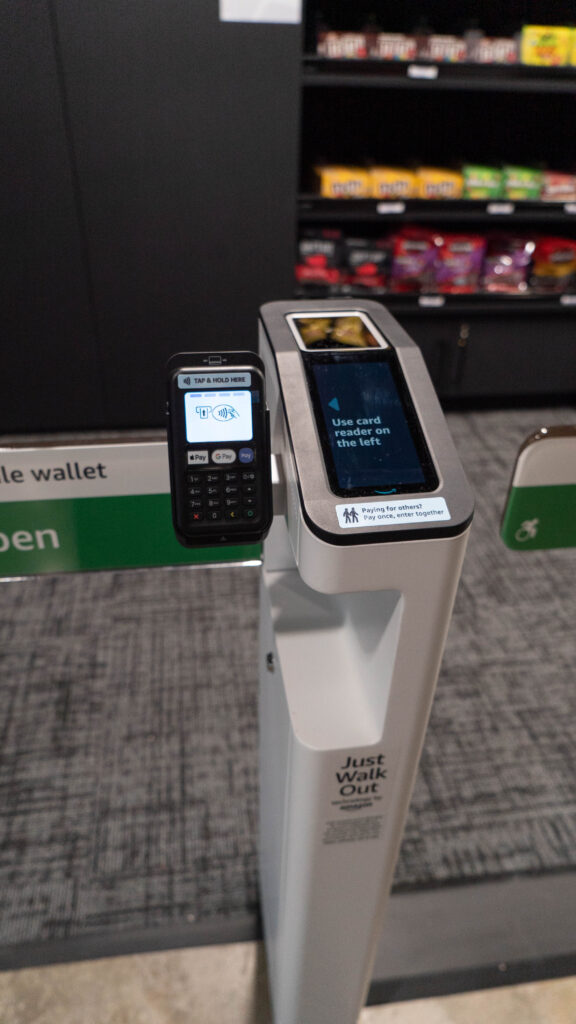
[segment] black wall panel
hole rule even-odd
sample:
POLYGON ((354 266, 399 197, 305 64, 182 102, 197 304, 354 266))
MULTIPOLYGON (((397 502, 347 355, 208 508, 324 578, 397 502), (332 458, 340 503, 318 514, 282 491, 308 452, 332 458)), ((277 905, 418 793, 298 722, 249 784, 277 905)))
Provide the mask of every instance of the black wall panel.
POLYGON ((84 422, 103 423, 103 399, 93 311, 90 299, 86 259, 70 139, 67 133, 50 6, 43 0, 0 0, 0 101, 2 112, 2 155, 0 159, 0 234, 2 239, 0 323, 0 433, 72 428, 84 422))
POLYGON ((155 425, 163 421, 163 364, 170 353, 200 343, 208 347, 255 347, 257 307, 263 302, 291 294, 297 165, 300 28, 296 26, 219 23, 217 0, 101 0, 96 4, 80 4, 75 0, 54 0, 87 240, 111 426, 155 425))

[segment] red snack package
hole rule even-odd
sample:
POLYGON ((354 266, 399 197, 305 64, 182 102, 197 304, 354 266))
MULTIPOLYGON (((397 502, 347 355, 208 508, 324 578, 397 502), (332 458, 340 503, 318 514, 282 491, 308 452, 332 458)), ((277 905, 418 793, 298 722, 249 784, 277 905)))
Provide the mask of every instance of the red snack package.
POLYGON ((537 241, 533 256, 533 261, 530 282, 531 288, 538 293, 552 293, 557 294, 572 289, 576 283, 576 241, 563 238, 546 237, 537 241))
POLYGON ((317 47, 317 54, 328 59, 363 59, 368 55, 366 33, 329 31, 323 31, 318 34, 317 47))
POLYGON ((334 286, 340 285, 345 280, 341 268, 341 233, 336 230, 318 230, 305 233, 300 239, 298 245, 298 259, 295 269, 295 273, 297 282, 304 285, 308 284, 334 286))
POLYGON ((388 238, 374 239, 358 239, 350 238, 344 240, 343 249, 343 263, 348 285, 355 291, 365 290, 374 293, 383 293, 387 290, 390 272, 391 252, 391 242, 388 238))
POLYGON ((543 180, 541 197, 542 201, 549 202, 572 202, 576 201, 576 175, 550 171, 546 171, 543 175, 543 180))
POLYGON ((412 228, 406 228, 395 236, 393 242, 393 256, 391 276, 391 291, 395 293, 421 292, 435 290, 435 269, 436 253, 435 234, 424 229, 412 228))
POLYGON ((369 56, 378 59, 400 61, 407 61, 414 60, 417 56, 417 42, 415 37, 396 33, 382 33, 380 32, 375 34, 369 48, 369 56))
POLYGON ((452 294, 474 293, 479 290, 486 245, 485 239, 479 235, 449 234, 436 236, 437 256, 435 267, 437 288, 441 293, 452 294))
POLYGON ((436 63, 441 62, 462 62, 467 60, 467 46, 466 41, 462 38, 450 35, 434 35, 432 34, 424 37, 422 44, 419 49, 419 57, 436 63))

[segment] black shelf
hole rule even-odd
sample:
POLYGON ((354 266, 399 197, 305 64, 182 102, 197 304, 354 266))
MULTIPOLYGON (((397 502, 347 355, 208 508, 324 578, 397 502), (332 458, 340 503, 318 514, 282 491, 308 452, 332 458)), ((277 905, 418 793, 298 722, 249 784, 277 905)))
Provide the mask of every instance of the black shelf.
POLYGON ((569 314, 576 315, 576 294, 551 295, 517 295, 481 293, 454 295, 433 293, 427 294, 399 294, 395 293, 377 294, 367 291, 341 289, 338 294, 332 289, 319 285, 308 288, 295 287, 295 299, 311 299, 348 298, 353 302, 361 298, 379 301, 393 312, 427 315, 456 314, 463 315, 482 314, 514 315, 523 314, 533 315, 538 314, 569 314))
POLYGON ((433 63, 418 59, 410 62, 367 59, 338 60, 309 55, 304 55, 302 81, 305 87, 384 88, 418 88, 493 91, 501 90, 523 92, 576 93, 576 67, 546 68, 519 64, 513 65, 485 65, 469 63, 433 63))
POLYGON ((362 221, 370 223, 405 222, 476 222, 495 227, 502 225, 539 222, 567 226, 573 224, 576 231, 576 202, 563 203, 531 201, 491 200, 427 200, 421 199, 399 200, 351 199, 342 200, 325 198, 310 194, 301 194, 298 200, 298 218, 301 223, 345 223, 362 221))

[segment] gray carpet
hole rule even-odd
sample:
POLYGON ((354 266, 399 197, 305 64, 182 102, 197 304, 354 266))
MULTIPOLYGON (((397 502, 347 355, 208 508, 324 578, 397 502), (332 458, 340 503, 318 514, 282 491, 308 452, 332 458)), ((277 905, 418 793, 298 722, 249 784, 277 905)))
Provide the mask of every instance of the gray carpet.
MULTIPOLYGON (((0 946, 152 928, 256 914, 256 691, 257 569, 220 567, 83 575, 13 582, 0 585, 0 946)), ((574 409, 451 414, 450 425, 477 495, 477 512, 436 699, 396 875, 397 889, 476 881, 508 874, 558 871, 576 868, 576 709, 575 664, 576 551, 510 553, 498 539, 498 523, 516 448, 526 435, 540 425, 576 421, 574 409)))

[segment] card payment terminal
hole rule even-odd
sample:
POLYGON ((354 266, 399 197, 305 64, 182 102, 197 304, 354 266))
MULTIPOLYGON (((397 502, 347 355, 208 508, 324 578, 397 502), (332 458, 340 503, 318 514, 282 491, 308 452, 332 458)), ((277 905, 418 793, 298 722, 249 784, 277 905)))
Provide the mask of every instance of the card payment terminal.
POLYGON ((266 407, 263 366, 259 357, 249 352, 181 353, 170 359, 167 403, 169 454, 174 529, 180 542, 189 547, 258 541, 266 535, 272 519, 272 502, 270 470, 269 419, 266 407))

